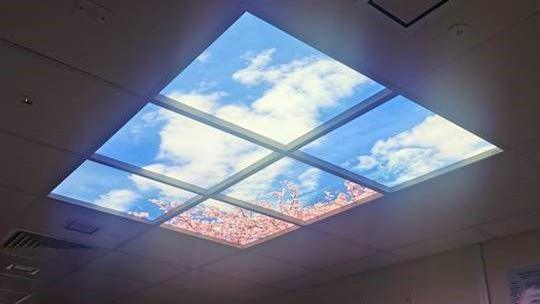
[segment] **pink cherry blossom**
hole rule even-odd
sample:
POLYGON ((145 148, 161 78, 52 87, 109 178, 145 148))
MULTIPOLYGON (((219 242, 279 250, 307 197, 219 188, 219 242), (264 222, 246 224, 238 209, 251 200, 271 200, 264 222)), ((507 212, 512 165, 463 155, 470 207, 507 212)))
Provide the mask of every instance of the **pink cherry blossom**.
MULTIPOLYGON (((182 231, 199 235, 241 247, 280 234, 296 227, 290 223, 248 210, 214 200, 208 200, 167 221, 166 225, 182 231)), ((290 181, 283 181, 279 190, 270 192, 269 196, 277 198, 277 209, 280 213, 294 217, 304 221, 314 220, 339 211, 344 208, 366 201, 370 196, 375 195, 376 191, 348 181, 344 182, 344 191, 333 193, 325 190, 323 199, 316 202, 302 202, 299 187, 290 181)), ((149 200, 165 213, 181 205, 181 202, 166 202, 156 199, 149 200)), ((276 209, 276 202, 256 201, 255 204, 268 209, 276 209)), ((148 218, 148 213, 142 212, 132 212, 131 214, 138 217, 148 218)))
POLYGON ((188 231, 238 246, 244 246, 257 241, 279 233, 295 226, 294 225, 274 218, 241 208, 212 200, 209 200, 175 217, 166 223, 178 229, 188 231))

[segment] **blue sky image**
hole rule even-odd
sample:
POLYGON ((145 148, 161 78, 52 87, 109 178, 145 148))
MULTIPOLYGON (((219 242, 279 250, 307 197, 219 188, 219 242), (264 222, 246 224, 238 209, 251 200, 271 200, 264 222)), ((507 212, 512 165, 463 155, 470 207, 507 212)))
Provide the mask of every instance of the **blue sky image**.
MULTIPOLYGON (((345 110, 383 89, 381 85, 248 13, 246 13, 201 54, 160 93, 175 100, 285 144, 290 142, 345 110)), ((411 101, 403 97, 397 97, 303 148, 306 152, 389 186, 394 186, 455 162, 494 148, 490 144, 411 101)), ((148 104, 96 152, 98 153, 202 187, 209 188, 267 155, 271 152, 254 144, 152 104, 148 104)), ((55 193, 126 213, 148 212, 149 220, 157 217, 163 213, 155 204, 156 200, 178 204, 190 198, 193 194, 91 162, 87 161, 55 189, 55 193)), ((284 180, 292 181, 300 186, 302 197, 307 204, 317 201, 326 191, 335 192, 343 191, 344 180, 299 162, 284 158, 224 192, 232 196, 249 201, 280 189, 284 180)))
POLYGON ((390 187, 406 182, 433 171, 447 166, 462 160, 496 148, 484 140, 402 96, 398 96, 332 132, 325 137, 302 148, 303 151, 309 153, 390 187))

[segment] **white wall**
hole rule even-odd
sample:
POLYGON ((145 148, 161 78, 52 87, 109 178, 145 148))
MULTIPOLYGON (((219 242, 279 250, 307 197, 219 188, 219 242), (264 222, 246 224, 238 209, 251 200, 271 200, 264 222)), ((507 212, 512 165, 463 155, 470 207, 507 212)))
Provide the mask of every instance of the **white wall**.
POLYGON ((540 264, 540 231, 536 231, 489 241, 480 245, 469 246, 455 250, 404 262, 389 267, 371 271, 355 276, 268 299, 263 303, 305 303, 316 304, 320 303, 367 304, 476 304, 488 304, 487 290, 489 285, 491 304, 509 304, 507 274, 512 267, 540 264), (481 254, 482 250, 485 258, 486 272, 483 271, 481 254), (488 278, 486 283, 486 273, 488 278))

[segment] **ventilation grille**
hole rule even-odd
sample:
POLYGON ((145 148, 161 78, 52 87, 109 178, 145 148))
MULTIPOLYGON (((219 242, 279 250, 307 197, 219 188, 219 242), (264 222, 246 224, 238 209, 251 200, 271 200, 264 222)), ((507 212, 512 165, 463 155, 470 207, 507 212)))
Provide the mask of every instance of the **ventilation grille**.
POLYGON ((91 247, 44 236, 24 231, 17 231, 10 236, 2 245, 0 248, 5 253, 35 259, 47 259, 70 255, 83 254, 95 250, 91 247))

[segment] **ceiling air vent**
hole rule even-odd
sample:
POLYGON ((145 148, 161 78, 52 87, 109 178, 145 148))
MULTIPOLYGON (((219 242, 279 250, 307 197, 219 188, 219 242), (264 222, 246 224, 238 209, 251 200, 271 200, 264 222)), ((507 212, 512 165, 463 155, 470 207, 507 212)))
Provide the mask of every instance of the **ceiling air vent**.
POLYGON ((64 256, 83 254, 94 250, 93 248, 83 245, 36 234, 24 231, 16 231, 1 245, 0 250, 5 253, 32 259, 45 259, 60 258, 64 256))

